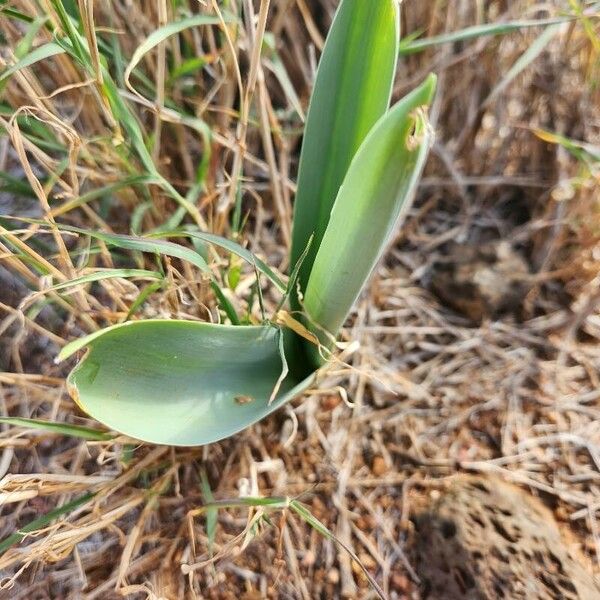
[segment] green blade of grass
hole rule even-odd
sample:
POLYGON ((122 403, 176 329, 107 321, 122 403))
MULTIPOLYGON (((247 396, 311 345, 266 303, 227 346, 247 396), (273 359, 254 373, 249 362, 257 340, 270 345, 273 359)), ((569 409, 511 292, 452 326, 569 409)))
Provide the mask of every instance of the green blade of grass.
POLYGON ((217 298, 220 305, 229 319, 232 325, 240 325, 240 320, 235 309, 235 308, 217 283, 213 281, 211 283, 211 287, 217 298))
MULTIPOLYGON (((103 82, 100 90, 110 109, 115 122, 124 129, 127 135, 127 140, 135 150, 148 175, 155 177, 162 188, 187 212, 191 215, 199 226, 204 226, 204 221, 197 208, 179 193, 171 183, 160 174, 145 143, 143 133, 135 115, 125 102, 106 65, 100 64, 103 82)), ((85 37, 79 32, 75 23, 61 2, 57 0, 51 0, 67 38, 56 38, 57 44, 82 66, 88 76, 96 78, 95 70, 85 37)), ((204 124, 205 131, 209 128, 204 124)))
POLYGON ((153 184, 160 184, 160 179, 151 175, 134 175, 107 185, 100 188, 94 189, 68 201, 52 211, 53 216, 55 217, 68 212, 74 209, 100 198, 107 196, 124 188, 138 186, 153 184))
POLYGON ((178 66, 173 69, 170 73, 166 83, 168 87, 172 86, 178 79, 191 75, 204 68, 207 64, 207 59, 203 56, 190 58, 184 61, 178 66))
POLYGON ((0 417, 0 423, 22 428, 42 430, 50 433, 83 439, 90 441, 107 441, 113 439, 115 435, 91 428, 63 423, 57 423, 45 420, 16 417, 0 417))
POLYGON ((85 284, 113 278, 129 278, 152 279, 163 280, 163 276, 160 272, 141 269, 104 269, 54 285, 43 290, 43 292, 57 291, 85 284))
POLYGON ((34 532, 47 526, 58 518, 71 512, 93 499, 95 495, 94 493, 88 493, 73 500, 43 515, 32 521, 16 532, 6 538, 0 542, 0 555, 24 539, 28 533, 34 532))
POLYGON ((385 600, 387 598, 384 592, 363 563, 356 554, 349 546, 345 544, 336 536, 302 504, 296 500, 291 500, 288 507, 295 512, 300 518, 321 535, 337 544, 346 551, 361 569, 380 599, 385 600))
POLYGON ((31 51, 14 64, 3 71, 0 75, 0 84, 16 72, 25 68, 29 67, 38 62, 49 58, 56 55, 64 53, 64 49, 58 44, 53 42, 49 42, 31 51))
POLYGON ((208 552, 210 557, 212 558, 218 520, 218 509, 215 507, 207 506, 214 501, 214 497, 204 467, 200 472, 201 480, 201 487, 203 498, 206 508, 206 533, 208 540, 208 552))
POLYGON ((202 232, 196 230, 192 230, 188 227, 180 230, 161 232, 152 235, 148 237, 187 237, 211 244, 226 250, 241 258, 253 266, 264 275, 277 287, 280 292, 285 292, 287 286, 281 279, 265 262, 261 260, 248 250, 244 248, 239 244, 221 236, 202 232))
MULTIPOLYGON (((89 236, 120 248, 131 250, 135 250, 169 256, 181 259, 191 263, 202 271, 212 276, 212 273, 206 261, 195 251, 175 243, 162 240, 126 235, 94 231, 80 228, 63 224, 58 224, 58 228, 62 230, 89 236)), ((37 220, 23 218, 22 221, 44 224, 44 222, 37 220)))
MULTIPOLYGON (((305 294, 304 308, 310 324, 316 325, 315 333, 321 336, 324 344, 329 346, 330 336, 322 336, 323 332, 336 335, 388 242, 398 222, 408 209, 428 153, 432 137, 425 111, 432 100, 436 83, 436 76, 430 75, 423 84, 398 102, 374 127, 352 161, 333 208, 330 221, 317 254, 305 294)), ((313 345, 309 344, 310 352, 315 358, 317 365, 321 363, 313 345)))
POLYGON ((532 131, 537 137, 548 143, 560 145, 573 155, 579 161, 591 164, 600 162, 600 146, 595 146, 591 144, 571 139, 558 133, 535 127, 532 131))
POLYGON ((11 7, 2 6, 4 7, 0 7, 0 14, 6 17, 26 23, 32 23, 35 19, 11 7))
POLYGON ((230 508, 242 508, 247 507, 251 508, 262 507, 274 510, 279 510, 288 508, 290 504, 290 500, 285 497, 255 497, 247 496, 241 498, 217 500, 211 502, 204 505, 204 509, 211 508, 227 509, 230 508))
POLYGON ((129 81, 131 75, 136 66, 140 63, 145 54, 170 37, 190 28, 206 25, 220 25, 221 21, 218 17, 214 16, 200 14, 187 17, 175 22, 171 22, 155 30, 137 47, 126 68, 124 75, 124 80, 127 86, 133 89, 129 81))
POLYGON ((14 53, 17 59, 21 59, 27 55, 30 51, 36 36, 41 28, 45 25, 48 20, 48 16, 43 16, 37 18, 33 21, 23 37, 15 47, 14 53))
POLYGON ((518 59, 489 94, 482 104, 483 107, 487 106, 495 100, 510 83, 532 63, 543 51, 560 30, 562 24, 555 24, 546 28, 539 37, 537 37, 522 55, 518 59))
POLYGON ((289 76, 287 69, 278 52, 275 37, 271 32, 266 32, 263 45, 264 45, 263 52, 269 59, 265 66, 272 71, 277 79, 290 103, 302 120, 306 120, 303 109, 293 84, 289 76))
MULTIPOLYGON (((373 125, 388 109, 398 54, 399 26, 397 0, 344 0, 340 5, 327 39, 320 62, 308 113, 299 167, 298 190, 295 201, 291 261, 292 268, 303 253, 312 234, 315 238, 300 269, 298 280, 302 291, 306 289, 313 263, 328 223, 334 201, 352 158, 373 125)), ((299 308, 294 293, 292 299, 294 308, 299 308)))
POLYGON ((132 303, 124 320, 124 321, 128 321, 135 314, 148 298, 151 295, 162 287, 162 282, 156 282, 143 288, 135 299, 132 303))
POLYGON ((399 52, 401 56, 407 55, 423 51, 429 48, 448 43, 462 42, 487 36, 496 36, 503 35, 526 29, 538 27, 546 27, 571 21, 575 18, 566 16, 548 19, 515 21, 504 23, 493 23, 471 26, 461 30, 421 39, 409 39, 400 43, 399 52))
POLYGON ((13 194, 16 196, 36 198, 35 192, 29 183, 19 178, 14 177, 8 173, 0 170, 0 192, 9 193, 13 194))

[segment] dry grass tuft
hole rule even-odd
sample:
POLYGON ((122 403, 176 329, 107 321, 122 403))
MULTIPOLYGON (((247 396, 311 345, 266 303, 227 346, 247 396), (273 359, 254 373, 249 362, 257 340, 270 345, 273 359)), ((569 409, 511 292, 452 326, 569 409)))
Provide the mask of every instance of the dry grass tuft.
MULTIPOLYGON (((549 29, 540 27, 442 45, 401 58, 396 94, 401 95, 432 69, 439 74, 439 96, 433 112, 437 140, 414 209, 347 325, 345 339, 358 342, 314 393, 231 440, 194 450, 139 445, 127 439, 87 442, 36 430, 0 426, 0 540, 62 505, 69 511, 23 536, 0 556, 0 598, 300 598, 367 597, 370 584, 356 561, 284 507, 233 508, 197 514, 207 500, 246 497, 297 497, 353 552, 391 598, 417 594, 420 580, 404 550, 414 531, 410 520, 413 491, 433 489, 458 471, 498 473, 541 497, 574 532, 591 569, 600 566, 600 317, 599 90, 600 38, 597 5, 575 1, 538 4, 534 0, 432 3, 403 2, 403 30, 432 36, 483 23, 545 18, 585 10, 585 17, 549 29), (535 60, 526 53, 539 45, 535 60)), ((157 269, 156 257, 125 253, 59 230, 58 223, 116 232, 148 232, 176 216, 238 239, 284 274, 302 120, 317 58, 336 5, 335 0, 291 0, 171 3, 89 2, 62 2, 80 19, 81 34, 91 49, 80 62, 64 53, 50 56, 0 82, 0 215, 43 219, 44 225, 0 219, 0 414, 94 426, 67 397, 64 368, 52 362, 65 341, 128 317, 161 316, 217 321, 224 319, 207 281, 188 265, 164 257, 157 262, 164 276, 159 284, 116 278, 78 286, 67 293, 47 290, 52 285, 99 269, 133 266, 157 269), (188 13, 217 14, 224 8, 244 16, 239 23, 187 29, 145 55, 127 82, 125 64, 153 30, 188 13), (135 130, 144 132, 156 174, 136 145, 135 130), (108 79, 113 78, 128 111, 111 100, 108 79)), ((68 29, 55 1, 14 0, 0 18, 1 66, 7 68, 68 29), (13 17, 17 12, 32 18, 33 24, 13 17)), ((210 264, 235 308, 251 320, 261 318, 253 273, 223 253, 212 253, 210 264)), ((262 290, 267 310, 276 308, 276 296, 267 288, 262 290)))

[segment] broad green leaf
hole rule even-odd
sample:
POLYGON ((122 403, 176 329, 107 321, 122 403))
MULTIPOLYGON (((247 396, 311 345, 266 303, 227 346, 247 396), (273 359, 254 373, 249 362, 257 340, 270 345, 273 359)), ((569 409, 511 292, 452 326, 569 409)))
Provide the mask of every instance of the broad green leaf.
MULTIPOLYGON (((425 112, 433 97, 436 80, 431 74, 424 83, 396 104, 373 128, 353 160, 335 202, 329 223, 316 257, 304 299, 304 308, 309 322, 326 345, 329 339, 323 332, 336 335, 397 226, 409 207, 430 147, 431 135, 425 112)), ((310 343, 310 353, 316 358, 315 346, 310 343)))
POLYGON ((18 427, 41 430, 56 434, 79 438, 91 441, 105 441, 113 439, 115 435, 91 428, 64 423, 60 423, 39 419, 35 419, 16 417, 0 417, 0 423, 18 427))
POLYGON ((289 377, 282 383, 277 397, 269 404, 269 399, 283 370, 278 341, 280 330, 272 326, 256 327, 239 327, 184 321, 147 320, 117 325, 75 341, 63 348, 58 359, 64 359, 86 346, 90 350, 68 377, 68 387, 73 397, 84 411, 111 429, 148 442, 184 446, 203 445, 231 436, 261 419, 304 391, 313 382, 311 376, 302 381, 289 377))
MULTIPOLYGON (((392 89, 398 52, 399 20, 397 0, 343 0, 336 15, 321 57, 308 113, 300 161, 297 193, 295 201, 291 264, 295 265, 314 233, 314 240, 300 270, 299 277, 300 289, 304 291, 337 194, 353 156, 372 127, 388 108, 392 89)), ((293 308, 299 308, 293 294, 293 308)))

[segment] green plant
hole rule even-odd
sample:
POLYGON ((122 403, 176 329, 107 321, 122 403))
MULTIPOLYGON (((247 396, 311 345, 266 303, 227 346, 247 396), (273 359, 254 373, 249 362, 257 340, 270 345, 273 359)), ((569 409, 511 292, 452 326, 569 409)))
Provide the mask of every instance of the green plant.
MULTIPOLYGON (((252 264, 256 270, 270 279, 282 293, 281 308, 289 298, 292 312, 280 310, 258 326, 222 325, 176 320, 146 320, 118 324, 68 344, 59 355, 62 360, 87 347, 88 352, 68 377, 69 391, 84 411, 113 429, 142 440, 175 445, 202 445, 233 435, 285 404, 313 384, 317 370, 330 359, 333 341, 411 200, 430 146, 431 136, 426 113, 436 88, 434 75, 388 110, 398 53, 399 37, 398 1, 394 0, 342 0, 325 46, 310 106, 303 143, 294 218, 291 263, 293 267, 287 286, 266 266, 236 244, 190 227, 160 234, 164 237, 183 236, 226 248, 252 264)), ((203 257, 181 246, 153 238, 93 234, 107 242, 138 250, 169 253, 206 269, 203 257)))

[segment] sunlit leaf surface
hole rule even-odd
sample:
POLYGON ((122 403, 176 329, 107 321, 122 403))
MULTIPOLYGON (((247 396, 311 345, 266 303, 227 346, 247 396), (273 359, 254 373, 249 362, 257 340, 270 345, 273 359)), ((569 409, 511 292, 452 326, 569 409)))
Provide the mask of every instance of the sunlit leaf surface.
POLYGON ((279 346, 280 330, 274 327, 238 327, 183 321, 146 320, 115 326, 76 341, 63 349, 59 358, 64 358, 87 346, 90 351, 70 375, 68 381, 70 392, 85 412, 112 429, 144 441, 174 445, 202 445, 230 436, 263 418, 306 389, 312 381, 311 377, 301 382, 289 376, 284 380, 274 401, 269 404, 269 399, 282 372, 282 363, 279 346))

